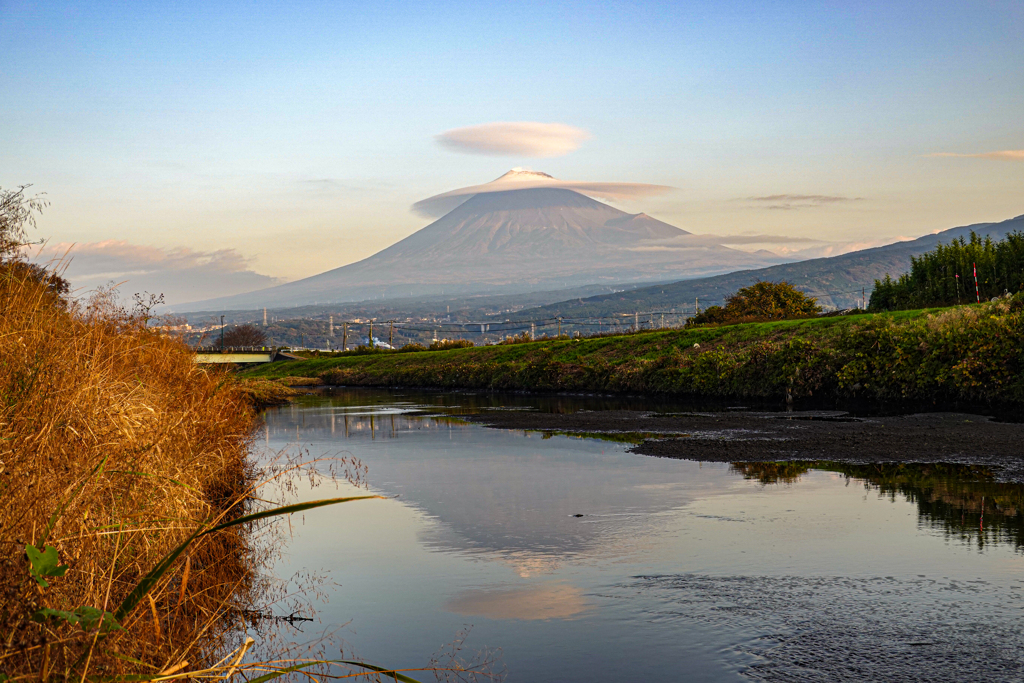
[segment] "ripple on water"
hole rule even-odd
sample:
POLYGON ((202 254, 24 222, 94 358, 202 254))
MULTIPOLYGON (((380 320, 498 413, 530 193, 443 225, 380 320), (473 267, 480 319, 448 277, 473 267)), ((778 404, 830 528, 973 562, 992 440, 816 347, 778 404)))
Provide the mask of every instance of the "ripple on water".
POLYGON ((750 679, 766 681, 1020 681, 1024 672, 1024 637, 1020 596, 1001 584, 922 578, 797 577, 670 575, 638 577, 635 583, 619 585, 618 589, 656 599, 647 616, 659 620, 685 619, 760 634, 737 649, 760 660, 745 672, 750 679))

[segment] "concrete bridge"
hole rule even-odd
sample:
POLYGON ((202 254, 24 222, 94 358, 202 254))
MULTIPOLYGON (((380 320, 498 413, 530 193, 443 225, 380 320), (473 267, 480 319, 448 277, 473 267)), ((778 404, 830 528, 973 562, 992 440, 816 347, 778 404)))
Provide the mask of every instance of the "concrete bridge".
POLYGON ((195 362, 201 364, 247 364, 264 363, 288 360, 295 360, 299 358, 276 347, 229 347, 225 348, 213 347, 195 349, 195 362))

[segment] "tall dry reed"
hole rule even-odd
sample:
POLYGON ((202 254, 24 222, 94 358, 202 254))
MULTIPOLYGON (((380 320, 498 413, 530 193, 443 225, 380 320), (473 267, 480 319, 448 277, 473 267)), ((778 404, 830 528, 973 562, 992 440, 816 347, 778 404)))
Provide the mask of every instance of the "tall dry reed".
POLYGON ((65 303, 53 290, 16 267, 0 265, 0 588, 0 672, 11 679, 72 679, 166 672, 182 667, 199 668, 220 657, 234 636, 225 615, 249 607, 259 586, 258 554, 253 554, 246 525, 199 538, 122 621, 119 629, 105 630, 90 614, 113 611, 146 573, 204 523, 241 515, 252 473, 246 457, 256 416, 241 389, 220 373, 197 367, 185 345, 146 329, 144 316, 130 314, 102 297, 83 307, 65 303), (66 572, 55 569, 38 581, 30 575, 29 550, 43 551, 52 546, 66 572))

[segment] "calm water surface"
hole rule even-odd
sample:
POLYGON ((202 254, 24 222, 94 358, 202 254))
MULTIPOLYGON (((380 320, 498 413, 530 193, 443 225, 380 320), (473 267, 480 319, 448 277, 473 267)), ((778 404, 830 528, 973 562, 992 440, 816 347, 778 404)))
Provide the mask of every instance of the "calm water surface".
MULTIPOLYGON (((324 625, 344 625, 345 654, 391 667, 419 667, 468 625, 472 627, 465 649, 500 648, 510 681, 965 680, 1020 680, 1024 655, 1022 612, 1024 528, 1016 510, 1024 504, 1023 487, 989 482, 983 473, 963 467, 860 468, 824 463, 785 466, 699 463, 628 454, 628 443, 483 428, 457 420, 460 413, 501 409, 566 410, 640 406, 605 400, 340 390, 331 396, 308 397, 267 413, 266 444, 271 450, 304 447, 313 455, 355 455, 368 466, 370 490, 390 498, 316 510, 294 521, 295 534, 277 571, 285 577, 300 569, 328 570, 337 584, 318 614, 324 625)), ((301 492, 302 499, 337 495, 333 488, 301 492)))

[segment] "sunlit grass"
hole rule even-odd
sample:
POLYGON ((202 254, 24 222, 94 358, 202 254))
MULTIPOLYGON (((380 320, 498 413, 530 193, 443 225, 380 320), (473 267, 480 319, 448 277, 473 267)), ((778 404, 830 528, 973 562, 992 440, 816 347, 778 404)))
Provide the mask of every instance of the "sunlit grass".
POLYGON ((587 391, 759 398, 785 400, 802 397, 856 397, 873 400, 1024 402, 1024 341, 1021 306, 1005 301, 969 306, 649 331, 622 335, 575 339, 566 338, 452 350, 326 358, 271 364, 245 372, 250 377, 318 377, 324 384, 545 391, 587 391))

